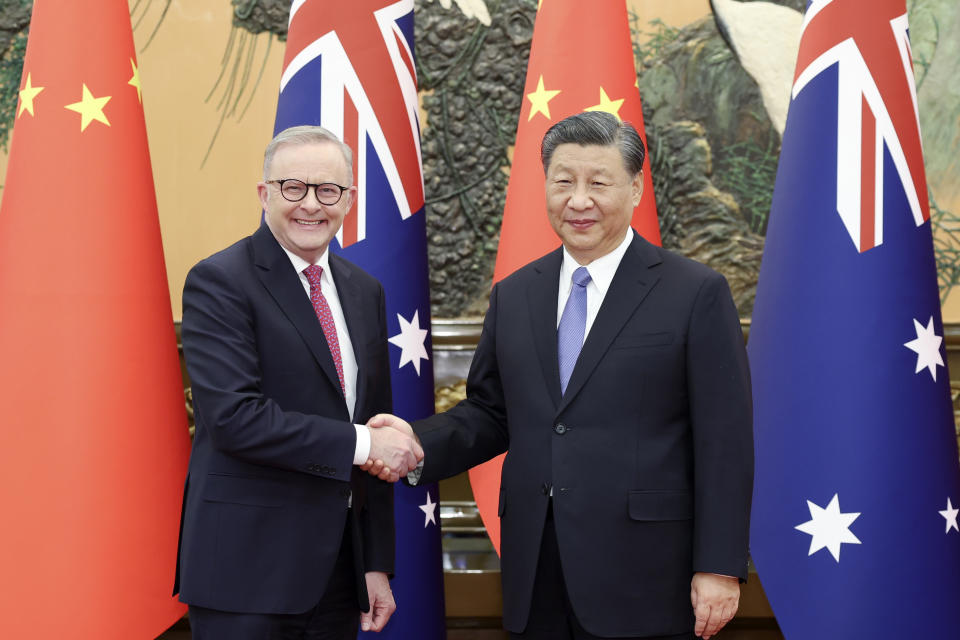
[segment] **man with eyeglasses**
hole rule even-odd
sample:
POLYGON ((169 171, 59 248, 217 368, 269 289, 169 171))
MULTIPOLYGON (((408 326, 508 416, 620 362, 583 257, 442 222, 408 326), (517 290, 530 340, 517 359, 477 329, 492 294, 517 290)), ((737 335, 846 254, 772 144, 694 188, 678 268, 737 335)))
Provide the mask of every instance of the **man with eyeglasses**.
POLYGON ((383 290, 380 282, 327 249, 355 200, 351 149, 322 127, 302 126, 281 131, 265 149, 264 179, 256 186, 265 219, 255 233, 195 265, 184 286, 182 332, 184 353, 193 391, 196 431, 185 490, 175 591, 189 606, 193 640, 275 638, 354 639, 358 629, 380 631, 396 608, 387 577, 394 567, 393 487, 357 469, 370 457, 387 460, 397 469, 413 468, 423 454, 412 437, 391 429, 370 430, 363 423, 377 413, 390 411, 392 405, 383 290))

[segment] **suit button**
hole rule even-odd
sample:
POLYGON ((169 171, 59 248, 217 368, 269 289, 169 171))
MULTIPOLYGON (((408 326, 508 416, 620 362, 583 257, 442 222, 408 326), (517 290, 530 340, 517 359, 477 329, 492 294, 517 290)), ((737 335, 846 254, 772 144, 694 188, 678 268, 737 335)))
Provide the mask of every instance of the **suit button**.
POLYGON ((555 432, 559 435, 563 435, 567 432, 569 428, 565 425, 561 423, 558 423, 554 428, 555 432))
POLYGON ((351 496, 351 490, 346 488, 345 488, 341 490, 340 495, 344 498, 350 498, 351 496))
POLYGON ((544 495, 549 495, 551 487, 551 485, 550 484, 546 482, 542 484, 541 489, 541 493, 544 495))

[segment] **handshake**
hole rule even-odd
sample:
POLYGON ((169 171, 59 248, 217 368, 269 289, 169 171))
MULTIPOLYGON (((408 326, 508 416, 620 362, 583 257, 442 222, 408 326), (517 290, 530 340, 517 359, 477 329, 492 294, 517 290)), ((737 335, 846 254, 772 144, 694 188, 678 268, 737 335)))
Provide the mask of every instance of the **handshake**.
POLYGON ((391 414, 378 414, 369 420, 366 425, 370 432, 371 442, 368 460, 359 468, 385 481, 396 482, 417 467, 418 463, 423 460, 424 454, 417 437, 408 422, 391 414))

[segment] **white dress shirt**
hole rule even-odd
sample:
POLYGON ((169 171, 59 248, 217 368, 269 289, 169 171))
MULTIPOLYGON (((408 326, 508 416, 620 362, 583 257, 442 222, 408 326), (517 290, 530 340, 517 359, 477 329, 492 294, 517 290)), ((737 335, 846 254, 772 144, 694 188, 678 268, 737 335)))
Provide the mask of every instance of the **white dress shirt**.
MULTIPOLYGON (((325 250, 315 264, 322 267, 321 290, 328 304, 335 323, 341 355, 345 399, 350 418, 353 419, 356 400, 356 387, 358 368, 356 358, 339 298, 329 267, 329 251, 325 250)), ((369 429, 364 425, 355 425, 357 437, 354 461, 355 466, 367 462, 371 441, 369 429)), ((281 247, 287 255, 298 275, 308 299, 310 298, 310 284, 303 271, 311 265, 304 259, 289 251, 285 247, 281 247)))
MULTIPOLYGON (((584 335, 585 341, 621 261, 633 239, 633 228, 628 228, 624 239, 613 251, 591 262, 586 268, 591 277, 591 281, 586 285, 587 299, 586 319, 584 335)), ((558 327, 565 306, 573 286, 572 277, 575 270, 581 266, 564 246, 563 251, 563 258, 559 278, 559 290, 556 322, 558 327)))

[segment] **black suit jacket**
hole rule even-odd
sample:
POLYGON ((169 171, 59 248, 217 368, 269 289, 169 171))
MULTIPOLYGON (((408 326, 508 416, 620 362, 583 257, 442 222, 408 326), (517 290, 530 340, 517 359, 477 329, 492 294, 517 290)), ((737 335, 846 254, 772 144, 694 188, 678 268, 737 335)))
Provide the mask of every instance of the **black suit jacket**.
POLYGON ((426 454, 421 481, 428 482, 457 473, 509 449, 503 468, 499 503, 505 629, 518 632, 526 627, 541 537, 551 488, 558 543, 569 595, 580 623, 592 634, 607 636, 667 635, 693 629, 690 582, 693 572, 711 572, 745 578, 753 465, 750 380, 738 315, 724 278, 709 268, 656 247, 636 235, 618 269, 584 345, 565 394, 561 397, 557 358, 556 327, 561 248, 524 267, 495 286, 468 379, 467 399, 447 412, 414 424, 426 454))
MULTIPOLYGON (((356 438, 329 349, 311 303, 290 260, 264 224, 257 232, 196 265, 189 273, 184 287, 182 333, 184 354, 193 389, 196 431, 185 489, 176 586, 183 602, 233 612, 296 613, 306 611, 320 600, 338 554, 348 516, 353 518, 359 605, 368 608, 363 571, 392 571, 394 555, 393 488, 352 467, 356 438)), ((360 424, 376 413, 392 410, 383 289, 375 279, 342 258, 330 254, 330 272, 335 281, 358 364, 357 393, 354 418, 360 424)))

